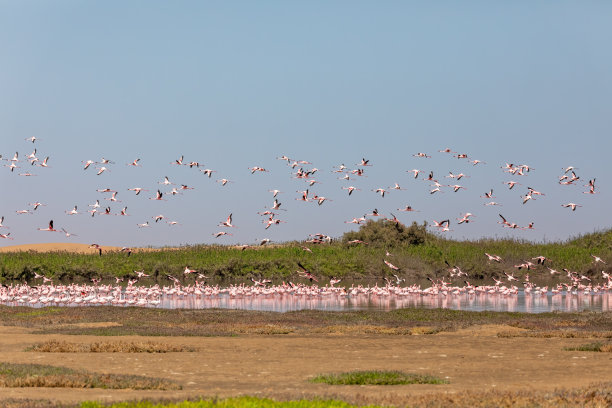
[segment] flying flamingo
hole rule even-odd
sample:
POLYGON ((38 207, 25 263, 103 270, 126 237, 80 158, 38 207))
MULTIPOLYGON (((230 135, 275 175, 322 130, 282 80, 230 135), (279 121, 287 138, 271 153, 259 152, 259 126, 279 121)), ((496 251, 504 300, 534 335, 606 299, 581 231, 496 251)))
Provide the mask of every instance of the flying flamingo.
POLYGON ((574 211, 575 211, 577 207, 582 207, 582 205, 580 205, 573 203, 569 202, 571 203, 563 204, 560 206, 567 208, 571 208, 573 212, 574 211))
POLYGON ((133 187, 135 188, 128 188, 128 191, 134 191, 135 193, 135 195, 139 195, 141 191, 149 191, 139 187, 133 187))
POLYGON ((228 183, 232 183, 233 182, 227 179, 220 179, 216 181, 220 183, 221 183, 222 186, 224 186, 228 183))
POLYGON ((231 227, 235 227, 232 223, 232 213, 230 213, 226 220, 226 221, 220 223, 219 226, 231 227))
POLYGON ((85 170, 87 170, 91 165, 97 163, 91 160, 86 160, 88 161, 83 161, 81 162, 85 164, 84 169, 85 170))
POLYGON ((169 185, 175 184, 170 182, 167 176, 165 178, 164 176, 164 181, 162 182, 158 182, 158 184, 169 185))
POLYGON ((418 152, 420 153, 413 154, 414 157, 425 158, 430 158, 432 157, 424 153, 418 152))
POLYGON ((387 266, 393 270, 398 271, 399 269, 400 268, 396 266, 386 260, 383 259, 383 261, 387 266))
POLYGON ((508 182, 504 182, 502 183, 508 185, 509 189, 512 189, 515 185, 519 184, 520 186, 520 183, 513 181, 506 181, 508 182))
POLYGON ((275 189, 273 190, 267 190, 272 193, 273 193, 273 197, 275 198, 276 197, 278 193, 282 193, 282 191, 275 189))
POLYGON ((352 186, 348 186, 350 187, 342 187, 342 189, 348 190, 348 194, 349 196, 351 195, 353 191, 357 190, 361 190, 357 188, 352 186))
POLYGON ((215 170, 207 169, 200 169, 200 171, 206 175, 210 178, 211 178, 213 172, 217 172, 215 170))
POLYGON ((434 227, 443 228, 445 227, 445 223, 447 228, 450 223, 450 221, 451 220, 447 219, 439 222, 433 219, 434 227))
POLYGON ((301 270, 295 271, 302 277, 304 277, 310 280, 311 283, 313 281, 318 282, 318 279, 311 273, 299 262, 298 261, 298 266, 301 270))
POLYGON ((148 199, 153 200, 165 200, 161 197, 163 197, 163 193, 158 189, 156 195, 156 197, 151 197, 148 199))
POLYGON ((408 171, 406 171, 410 173, 410 172, 414 174, 414 177, 415 179, 419 176, 417 175, 423 171, 417 169, 413 169, 408 171))
POLYGON ((382 198, 383 197, 384 199, 385 193, 388 191, 383 188, 378 188, 374 190, 371 191, 373 191, 380 194, 382 198))
POLYGON ((479 197, 483 198, 493 198, 493 189, 490 189, 490 191, 485 193, 485 194, 479 197))
POLYGON ((500 256, 496 255, 492 255, 485 252, 485 254, 487 257, 489 261, 494 261, 499 263, 503 260, 502 259, 500 256))
POLYGON ((48 228, 38 228, 39 231, 48 231, 54 232, 58 231, 54 229, 53 226, 53 220, 50 220, 49 223, 48 228))
POLYGON ((63 228, 61 228, 61 230, 65 235, 68 239, 71 236, 78 236, 78 235, 71 233, 70 233, 63 228))
POLYGON ((49 156, 48 156, 42 161, 44 162, 37 164, 41 167, 45 167, 43 168, 49 167, 47 163, 49 158, 49 156))

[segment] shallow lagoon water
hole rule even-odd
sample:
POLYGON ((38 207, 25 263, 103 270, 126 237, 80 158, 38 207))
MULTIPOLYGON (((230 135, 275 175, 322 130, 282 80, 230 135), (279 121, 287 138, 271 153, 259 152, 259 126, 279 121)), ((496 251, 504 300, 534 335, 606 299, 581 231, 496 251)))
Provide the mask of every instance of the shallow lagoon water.
POLYGON ((366 295, 346 296, 333 294, 324 296, 286 295, 265 295, 234 297, 224 294, 200 298, 192 296, 178 297, 163 296, 158 307, 172 309, 204 309, 215 308, 283 312, 304 310, 345 311, 387 311, 402 308, 446 308, 456 310, 477 311, 514 312, 541 313, 546 312, 612 311, 612 292, 603 292, 587 294, 581 293, 565 293, 540 295, 528 294, 522 291, 515 295, 489 294, 430 295, 386 296, 366 295))

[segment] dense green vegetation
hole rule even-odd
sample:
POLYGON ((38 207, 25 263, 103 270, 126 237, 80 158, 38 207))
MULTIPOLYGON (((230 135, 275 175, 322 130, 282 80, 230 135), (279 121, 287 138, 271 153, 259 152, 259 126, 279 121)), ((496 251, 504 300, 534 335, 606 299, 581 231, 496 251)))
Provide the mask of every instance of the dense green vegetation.
MULTIPOLYGON (((601 270, 610 271, 612 263, 612 229, 582 236, 565 242, 541 243, 513 240, 486 239, 475 241, 460 241, 450 240, 427 232, 426 225, 401 226, 389 221, 369 221, 357 231, 350 232, 328 244, 311 244, 304 242, 292 242, 266 247, 257 247, 244 250, 229 246, 189 246, 178 249, 162 249, 158 251, 134 252, 129 258, 125 252, 106 252, 102 256, 62 252, 46 253, 25 252, 5 253, 0 256, 0 281, 6 283, 13 281, 33 281, 35 273, 53 277, 56 282, 88 281, 92 278, 135 277, 134 271, 143 270, 152 276, 144 282, 170 283, 165 275, 172 275, 183 279, 183 270, 188 266, 209 277, 208 281, 222 284, 246 282, 251 278, 271 278, 276 283, 286 280, 299 281, 296 263, 300 262, 314 274, 324 280, 332 277, 341 278, 348 284, 354 281, 373 283, 396 272, 410 282, 424 281, 428 277, 448 277, 448 267, 445 262, 458 266, 469 275, 470 280, 478 281, 503 276, 503 271, 516 271, 514 265, 541 255, 551 259, 549 266, 559 270, 565 268, 593 278, 602 279, 601 270), (488 261, 485 252, 501 256, 504 260, 500 263, 488 261), (610 261, 607 265, 593 263, 592 253, 610 261), (392 271, 383 262, 385 258, 401 269, 397 272, 392 271), (348 243, 357 239, 368 244, 348 243), (306 245, 312 252, 303 250, 306 245)), ((550 277, 547 269, 539 267, 530 274, 537 279, 546 279, 550 277)), ((196 275, 190 275, 188 280, 193 281, 196 275)), ((517 273, 518 277, 525 274, 524 270, 517 273)))
POLYGON ((446 384, 448 381, 428 375, 405 373, 398 371, 378 371, 359 371, 335 374, 320 375, 311 380, 313 383, 323 383, 333 385, 395 385, 418 384, 446 384))
MULTIPOLYGON (((303 400, 287 401, 283 402, 270 399, 251 397, 238 397, 240 398, 219 399, 192 401, 186 401, 174 403, 157 403, 145 401, 135 402, 125 402, 108 405, 95 402, 85 402, 80 405, 81 408, 181 408, 350 408, 358 406, 341 401, 335 400, 303 400)), ((370 405, 366 407, 374 407, 376 406, 370 405)))

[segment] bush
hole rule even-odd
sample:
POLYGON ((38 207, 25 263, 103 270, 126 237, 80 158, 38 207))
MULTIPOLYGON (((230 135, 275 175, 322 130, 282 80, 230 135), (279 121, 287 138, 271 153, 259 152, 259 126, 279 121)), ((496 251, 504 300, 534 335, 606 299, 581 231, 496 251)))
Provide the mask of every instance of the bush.
POLYGON ((423 245, 429 237, 429 235, 426 229, 427 223, 420 225, 414 222, 408 227, 402 224, 383 219, 377 221, 369 220, 361 226, 358 231, 352 231, 345 233, 342 237, 342 242, 346 243, 352 240, 360 240, 375 246, 423 245))

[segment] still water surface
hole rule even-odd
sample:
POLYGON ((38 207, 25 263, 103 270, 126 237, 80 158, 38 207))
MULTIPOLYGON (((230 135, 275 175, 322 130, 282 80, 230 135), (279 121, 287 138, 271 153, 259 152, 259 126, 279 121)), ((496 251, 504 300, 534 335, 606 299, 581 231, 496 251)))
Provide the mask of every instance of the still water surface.
POLYGON ((163 296, 158 307, 174 309, 178 308, 195 309, 220 308, 283 312, 306 310, 346 311, 351 310, 385 311, 402 308, 446 308, 455 310, 540 313, 555 311, 565 312, 592 311, 612 311, 612 292, 602 292, 593 294, 567 293, 540 295, 526 294, 522 291, 515 295, 487 294, 433 295, 383 296, 367 295, 345 296, 337 295, 315 296, 279 295, 231 297, 226 294, 210 297, 198 298, 194 296, 179 297, 163 296))

